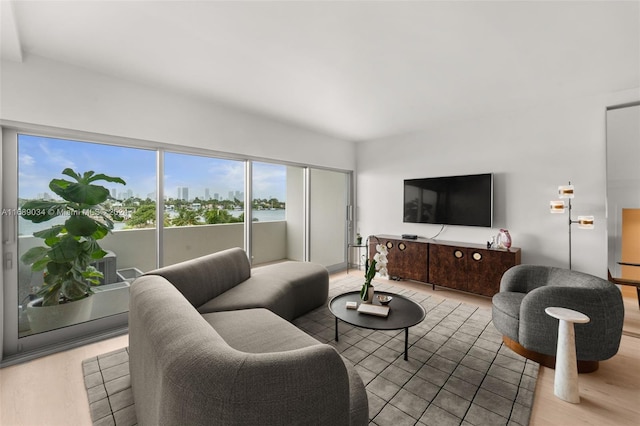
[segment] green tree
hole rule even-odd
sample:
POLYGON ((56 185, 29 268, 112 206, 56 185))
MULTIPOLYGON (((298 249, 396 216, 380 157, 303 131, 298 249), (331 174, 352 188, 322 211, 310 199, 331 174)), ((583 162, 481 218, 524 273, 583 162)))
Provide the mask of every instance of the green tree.
POLYGON ((178 212, 178 216, 171 221, 172 225, 177 226, 184 226, 199 225, 200 223, 198 217, 197 212, 185 208, 181 208, 178 212))
POLYGON ((205 215, 205 219, 207 224, 213 224, 230 223, 232 218, 231 214, 227 210, 219 209, 211 210, 207 211, 205 215))
POLYGON ((154 225, 156 218, 156 208, 155 204, 143 204, 133 212, 130 219, 126 221, 126 224, 131 227, 139 228, 143 228, 149 225, 154 225))

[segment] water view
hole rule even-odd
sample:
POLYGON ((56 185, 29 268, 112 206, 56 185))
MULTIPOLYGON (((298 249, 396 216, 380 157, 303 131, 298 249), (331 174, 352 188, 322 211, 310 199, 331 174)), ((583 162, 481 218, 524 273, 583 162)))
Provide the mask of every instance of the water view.
MULTIPOLYGON (((63 224, 67 217, 63 216, 60 216, 43 223, 34 223, 19 217, 18 223, 20 236, 30 236, 35 232, 49 228, 54 225, 63 224)), ((274 210, 255 210, 253 213, 253 218, 260 222, 278 221, 282 221, 286 220, 286 209, 276 209, 274 210)), ((114 230, 132 229, 133 228, 128 228, 125 222, 116 222, 114 225, 114 230)), ((241 210, 227 210, 234 217, 239 217, 245 212, 241 210)), ((175 213, 170 213, 170 217, 175 213)))

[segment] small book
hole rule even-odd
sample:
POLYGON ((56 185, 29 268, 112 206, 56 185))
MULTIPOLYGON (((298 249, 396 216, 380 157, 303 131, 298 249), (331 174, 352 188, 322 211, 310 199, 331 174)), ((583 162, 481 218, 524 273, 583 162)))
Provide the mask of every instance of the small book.
POLYGON ((357 302, 349 301, 351 302, 346 302, 346 308, 349 309, 356 309, 358 305, 357 302))
POLYGON ((366 314, 384 317, 387 317, 389 313, 389 306, 385 306, 370 304, 366 304, 362 303, 358 308, 358 312, 366 314))

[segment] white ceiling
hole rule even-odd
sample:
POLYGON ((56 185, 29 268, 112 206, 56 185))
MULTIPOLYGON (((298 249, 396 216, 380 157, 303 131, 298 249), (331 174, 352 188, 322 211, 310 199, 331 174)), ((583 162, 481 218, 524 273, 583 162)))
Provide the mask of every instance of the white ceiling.
POLYGON ((3 1, 2 58, 12 60, 28 60, 30 55, 38 55, 123 78, 211 99, 348 140, 371 139, 553 100, 640 87, 640 1, 570 2, 541 1, 523 2, 349 1, 248 2, 190 1, 3 1))

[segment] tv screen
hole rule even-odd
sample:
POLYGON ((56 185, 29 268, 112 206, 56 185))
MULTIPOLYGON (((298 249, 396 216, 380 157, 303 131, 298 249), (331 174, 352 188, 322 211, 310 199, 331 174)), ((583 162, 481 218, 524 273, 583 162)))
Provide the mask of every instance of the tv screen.
POLYGON ((493 173, 483 174, 415 179, 408 179, 404 181, 404 222, 488 227, 492 227, 493 209, 493 173))

